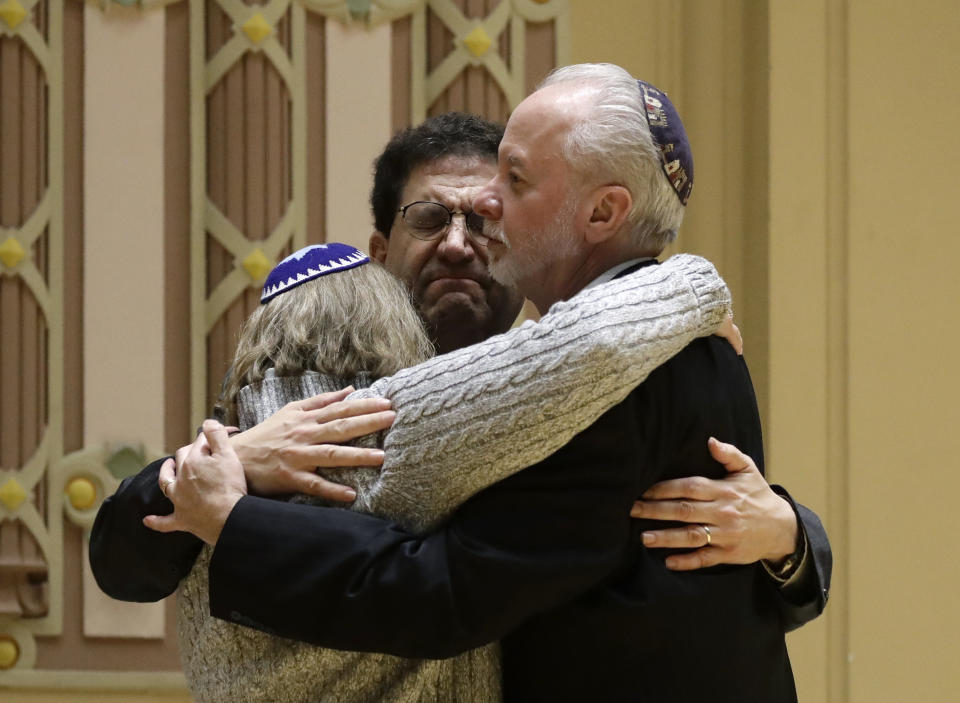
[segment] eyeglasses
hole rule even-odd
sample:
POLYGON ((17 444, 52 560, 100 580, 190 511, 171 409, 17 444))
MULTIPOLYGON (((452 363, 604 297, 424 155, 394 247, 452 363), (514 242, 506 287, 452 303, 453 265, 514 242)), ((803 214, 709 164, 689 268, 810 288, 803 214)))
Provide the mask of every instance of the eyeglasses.
POLYGON ((445 235, 455 215, 463 215, 466 230, 471 240, 482 246, 486 246, 487 240, 483 233, 484 218, 474 212, 454 211, 442 204, 428 201, 419 201, 397 208, 411 235, 421 240, 430 241, 445 235))

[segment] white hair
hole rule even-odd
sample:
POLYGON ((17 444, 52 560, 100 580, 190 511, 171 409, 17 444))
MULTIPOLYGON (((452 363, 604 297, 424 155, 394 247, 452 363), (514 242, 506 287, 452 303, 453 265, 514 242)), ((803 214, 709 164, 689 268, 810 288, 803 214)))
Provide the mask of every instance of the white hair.
POLYGON ((628 72, 616 65, 600 63, 573 65, 556 69, 547 76, 537 89, 564 83, 571 83, 588 89, 596 95, 594 101, 570 130, 563 144, 563 155, 571 167, 587 182, 612 182, 626 187, 633 199, 633 206, 628 216, 633 241, 645 249, 659 251, 675 239, 686 210, 662 169, 662 157, 651 136, 642 95, 636 80, 628 72))

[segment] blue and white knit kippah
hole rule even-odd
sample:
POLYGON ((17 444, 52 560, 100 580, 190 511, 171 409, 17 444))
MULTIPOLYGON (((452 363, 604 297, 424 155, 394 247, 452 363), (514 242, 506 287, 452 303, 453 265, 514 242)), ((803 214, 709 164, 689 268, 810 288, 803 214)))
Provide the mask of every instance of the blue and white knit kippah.
POLYGON ((272 270, 266 279, 261 297, 261 304, 265 303, 280 294, 308 281, 324 275, 360 266, 369 262, 369 257, 350 245, 335 242, 325 244, 313 245, 300 249, 284 259, 272 270))
POLYGON ((693 160, 691 147, 679 115, 671 101, 666 94, 645 81, 637 80, 638 86, 644 99, 645 113, 653 140, 660 151, 663 171, 676 193, 682 204, 686 206, 693 187, 693 160))

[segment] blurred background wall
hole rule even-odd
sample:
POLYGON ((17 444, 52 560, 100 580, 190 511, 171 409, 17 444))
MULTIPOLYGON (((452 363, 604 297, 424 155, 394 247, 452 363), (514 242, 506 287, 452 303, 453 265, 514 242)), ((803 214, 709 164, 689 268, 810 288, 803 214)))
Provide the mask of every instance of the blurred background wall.
POLYGON ((960 680, 951 668, 960 610, 950 595, 960 575, 948 514, 960 485, 951 433, 959 423, 960 375, 950 361, 958 339, 954 308, 960 299, 957 186, 960 112, 960 7, 952 0, 811 0, 802 4, 757 0, 432 0, 428 2, 280 1, 250 7, 225 0, 83 4, 75 0, 0 1, 0 696, 4 701, 187 700, 177 662, 171 603, 134 607, 101 597, 85 571, 84 534, 103 495, 144 461, 186 441, 215 393, 236 327, 255 301, 257 281, 285 250, 329 237, 364 245, 372 227, 366 209, 371 160, 395 128, 448 109, 468 109, 501 120, 553 65, 611 60, 669 92, 684 118, 696 155, 696 187, 676 249, 711 257, 731 284, 763 413, 769 474, 823 517, 834 545, 834 584, 827 614, 788 638, 802 701, 942 701, 960 698, 960 680))

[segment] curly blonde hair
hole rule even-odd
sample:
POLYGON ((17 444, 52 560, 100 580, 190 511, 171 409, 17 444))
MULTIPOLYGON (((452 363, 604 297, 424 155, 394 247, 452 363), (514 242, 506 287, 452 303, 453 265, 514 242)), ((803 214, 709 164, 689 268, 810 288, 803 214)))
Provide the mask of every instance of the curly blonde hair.
POLYGON ((402 283, 375 262, 315 278, 277 296, 254 311, 242 326, 230 374, 216 409, 229 425, 237 423, 236 398, 242 387, 261 381, 267 369, 274 368, 277 376, 297 375, 310 370, 341 378, 352 378, 362 371, 375 378, 390 375, 403 368, 417 364, 433 355, 434 349, 406 289, 402 283))

